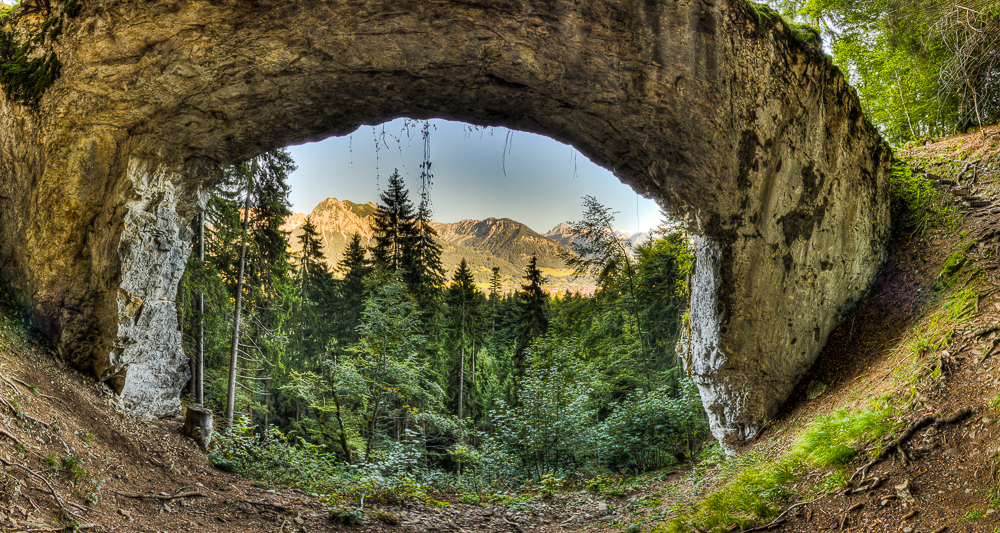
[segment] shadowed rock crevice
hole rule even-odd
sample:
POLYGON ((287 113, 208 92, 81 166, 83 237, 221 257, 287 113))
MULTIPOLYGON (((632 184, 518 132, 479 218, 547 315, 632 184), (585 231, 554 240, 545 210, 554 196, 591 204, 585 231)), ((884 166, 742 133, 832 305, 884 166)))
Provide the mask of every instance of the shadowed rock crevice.
POLYGON ((485 126, 503 126, 546 135, 572 145, 640 193, 656 199, 699 237, 689 336, 685 340, 687 368, 701 388, 717 436, 734 444, 780 406, 845 311, 865 293, 882 261, 888 225, 888 152, 861 114, 858 102, 840 73, 780 23, 756 18, 741 0, 704 0, 687 3, 648 1, 412 0, 207 2, 85 0, 79 16, 67 20, 53 48, 63 65, 61 77, 46 91, 36 111, 0 97, 0 278, 35 314, 64 357, 114 385, 129 409, 157 415, 173 413, 186 373, 173 302, 188 252, 188 222, 201 209, 221 167, 270 149, 352 132, 359 126, 401 117, 454 119, 485 126))

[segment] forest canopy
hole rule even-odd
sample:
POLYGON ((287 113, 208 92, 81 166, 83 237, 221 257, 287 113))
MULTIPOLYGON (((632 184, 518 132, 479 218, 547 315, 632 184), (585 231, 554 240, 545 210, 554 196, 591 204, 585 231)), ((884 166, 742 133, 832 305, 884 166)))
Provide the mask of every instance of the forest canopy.
POLYGON ((993 124, 1000 116, 1000 2, 993 0, 879 0, 868 2, 849 0, 777 0, 771 3, 788 18, 818 26, 828 44, 835 63, 845 70, 851 84, 857 88, 867 114, 891 143, 898 144, 946 134, 975 125, 993 124))

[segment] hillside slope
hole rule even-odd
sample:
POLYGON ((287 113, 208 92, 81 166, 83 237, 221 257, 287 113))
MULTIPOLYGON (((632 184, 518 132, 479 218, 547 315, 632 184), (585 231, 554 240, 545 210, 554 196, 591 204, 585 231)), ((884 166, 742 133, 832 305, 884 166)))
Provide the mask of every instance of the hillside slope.
POLYGON ((690 477, 701 481, 697 491, 675 501, 675 512, 663 518, 663 531, 814 531, 827 529, 884 532, 997 531, 1000 527, 999 432, 994 425, 1000 410, 1000 304, 998 260, 1000 249, 1000 216, 999 197, 1000 127, 991 127, 982 135, 959 135, 897 154, 908 163, 895 177, 896 198, 909 197, 913 211, 904 212, 897 201, 896 226, 888 260, 868 295, 831 335, 826 347, 774 421, 733 459, 703 466, 690 477), (745 508, 731 504, 752 492, 745 508), (719 503, 728 492, 729 503, 719 503))

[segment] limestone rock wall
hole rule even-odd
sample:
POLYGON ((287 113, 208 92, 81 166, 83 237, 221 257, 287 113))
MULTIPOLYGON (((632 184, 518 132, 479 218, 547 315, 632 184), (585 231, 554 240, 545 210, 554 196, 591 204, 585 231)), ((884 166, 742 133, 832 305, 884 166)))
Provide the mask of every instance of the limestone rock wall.
MULTIPOLYGON (((186 224, 202 206, 221 166, 277 147, 351 132, 359 126, 398 117, 455 119, 540 133, 571 144, 645 196, 656 198, 700 237, 686 366, 701 388, 717 436, 735 444, 778 408, 840 317, 866 290, 881 262, 888 219, 886 191, 888 155, 842 78, 810 45, 797 41, 781 24, 760 20, 742 0, 641 1, 597 0, 357 0, 83 0, 80 14, 64 22, 61 36, 48 44, 62 62, 62 73, 35 110, 0 97, 0 281, 34 309, 39 323, 65 358, 113 385, 129 408, 154 415, 171 414, 186 373, 173 311, 175 290, 188 250, 186 224)), ((14 30, 25 38, 40 22, 22 21, 14 30)))

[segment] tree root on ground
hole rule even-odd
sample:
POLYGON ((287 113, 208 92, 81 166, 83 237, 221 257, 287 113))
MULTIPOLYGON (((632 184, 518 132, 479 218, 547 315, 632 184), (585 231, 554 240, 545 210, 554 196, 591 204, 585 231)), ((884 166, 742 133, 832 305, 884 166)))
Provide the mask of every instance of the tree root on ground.
MULTIPOLYGON (((55 501, 59 508, 65 512, 72 515, 76 515, 66 504, 56 491, 47 478, 28 467, 19 463, 8 461, 0 456, 0 463, 8 467, 17 467, 27 472, 34 477, 42 481, 47 488, 40 489, 44 492, 47 492, 55 501)), ((83 506, 73 505, 79 508, 83 506)), ((84 507, 83 510, 90 510, 84 507)))
POLYGON ((800 502, 790 506, 769 523, 761 526, 740 531, 739 533, 748 533, 762 531, 772 529, 785 522, 784 517, 792 510, 816 501, 816 499, 800 502))
POLYGON ((887 457, 894 451, 898 451, 904 464, 908 465, 910 461, 902 446, 912 438, 917 431, 931 425, 935 427, 955 423, 976 411, 970 406, 965 406, 945 416, 926 415, 908 424, 897 438, 889 442, 882 447, 871 461, 857 469, 848 481, 853 481, 855 477, 861 474, 861 481, 865 479, 870 468, 887 457))
POLYGON ((200 492, 189 492, 175 495, 153 494, 138 494, 124 493, 115 491, 116 494, 123 497, 135 499, 148 499, 167 500, 171 500, 189 497, 200 497, 209 498, 211 497, 200 492))

